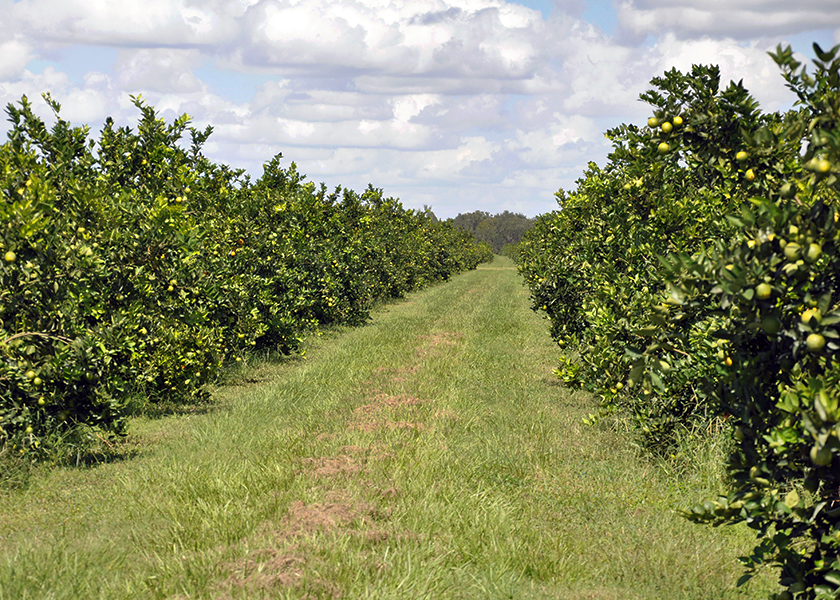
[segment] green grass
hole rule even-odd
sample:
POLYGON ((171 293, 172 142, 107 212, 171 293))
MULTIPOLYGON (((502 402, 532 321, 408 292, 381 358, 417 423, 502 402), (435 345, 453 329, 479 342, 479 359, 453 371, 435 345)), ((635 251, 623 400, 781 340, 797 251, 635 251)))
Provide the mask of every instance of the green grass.
POLYGON ((615 428, 585 426, 581 419, 592 410, 592 399, 561 387, 551 372, 560 353, 546 334, 546 323, 528 309, 527 293, 509 260, 497 258, 495 262, 379 310, 370 324, 312 341, 305 360, 251 366, 248 376, 257 382, 216 389, 213 404, 197 412, 135 419, 115 461, 85 467, 41 469, 30 474, 25 488, 0 492, 0 600, 105 598, 478 598, 661 599, 754 598, 770 590, 769 575, 740 590, 734 584, 741 572, 735 557, 750 550, 752 538, 747 530, 703 528, 685 522, 674 513, 716 490, 718 474, 711 459, 676 475, 637 456, 626 434, 615 428))

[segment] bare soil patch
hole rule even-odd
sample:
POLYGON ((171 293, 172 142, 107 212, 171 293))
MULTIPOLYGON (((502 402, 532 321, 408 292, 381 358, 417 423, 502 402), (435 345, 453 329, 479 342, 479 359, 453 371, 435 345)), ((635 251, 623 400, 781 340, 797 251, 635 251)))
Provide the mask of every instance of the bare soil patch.
POLYGON ((359 473, 362 469, 362 465, 358 463, 354 457, 347 455, 340 455, 336 457, 327 457, 307 458, 302 460, 302 463, 312 468, 312 473, 317 476, 321 477, 325 477, 345 475, 353 475, 359 473))
POLYGON ((426 428, 424 423, 389 418, 388 412, 392 410, 416 407, 426 404, 430 400, 422 400, 416 397, 408 395, 398 395, 378 394, 372 398, 370 403, 362 405, 353 411, 354 419, 350 424, 351 429, 369 432, 381 429, 412 429, 421 431, 426 428))
POLYGON ((457 346, 460 342, 463 334, 456 332, 439 332, 430 335, 420 336, 424 343, 417 348, 418 356, 423 357, 435 351, 445 347, 450 347, 457 346))
POLYGON ((304 588, 307 598, 339 598, 343 595, 339 588, 322 577, 312 575, 322 571, 323 561, 318 555, 316 548, 307 538, 318 533, 331 532, 356 536, 370 543, 377 543, 388 540, 391 536, 388 532, 377 526, 376 522, 388 516, 376 510, 375 506, 361 502, 355 502, 340 492, 332 492, 325 502, 306 503, 299 501, 292 503, 276 528, 267 527, 265 533, 271 546, 251 551, 243 558, 230 565, 232 573, 224 582, 225 587, 244 589, 251 591, 269 591, 280 588, 304 588))

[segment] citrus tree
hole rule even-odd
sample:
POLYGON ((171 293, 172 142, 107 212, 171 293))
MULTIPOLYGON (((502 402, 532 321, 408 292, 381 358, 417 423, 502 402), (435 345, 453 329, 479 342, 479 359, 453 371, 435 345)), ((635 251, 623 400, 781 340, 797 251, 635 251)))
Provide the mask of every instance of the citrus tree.
POLYGON ((489 248, 450 224, 438 223, 423 211, 411 211, 373 187, 360 194, 339 188, 333 194, 306 181, 294 163, 283 169, 278 155, 265 163, 263 175, 255 181, 241 171, 209 161, 201 151, 213 128, 193 129, 186 114, 167 125, 140 97, 133 100, 141 115, 135 131, 107 120, 97 140, 86 127, 73 127, 60 117, 60 105, 46 95, 56 121, 51 128, 35 115, 27 98, 7 109, 12 125, 8 141, 0 149, 0 442, 36 459, 45 445, 82 439, 92 427, 106 434, 122 433, 130 402, 190 402, 207 397, 207 384, 215 380, 226 363, 243 360, 253 349, 295 353, 306 334, 325 324, 364 322, 375 302, 401 295, 493 258, 489 248))
POLYGON ((615 146, 604 169, 591 165, 572 194, 558 193, 561 210, 542 217, 520 246, 519 267, 532 289, 535 307, 548 312, 555 337, 571 350, 557 371, 568 383, 594 390, 601 398, 601 415, 620 409, 634 417, 647 447, 656 452, 670 451, 681 430, 703 430, 712 418, 727 423, 736 442, 728 459, 729 485, 718 497, 703 501, 683 514, 693 521, 716 524, 745 522, 757 532, 758 546, 745 560, 747 580, 761 563, 780 567, 781 598, 840 598, 840 407, 838 274, 838 169, 840 155, 840 59, 816 46, 815 72, 809 74, 786 47, 771 54, 798 100, 790 112, 764 114, 739 83, 720 90, 717 68, 695 66, 688 75, 673 70, 652 81, 653 89, 642 95, 654 112, 645 126, 623 125, 607 133, 615 146))

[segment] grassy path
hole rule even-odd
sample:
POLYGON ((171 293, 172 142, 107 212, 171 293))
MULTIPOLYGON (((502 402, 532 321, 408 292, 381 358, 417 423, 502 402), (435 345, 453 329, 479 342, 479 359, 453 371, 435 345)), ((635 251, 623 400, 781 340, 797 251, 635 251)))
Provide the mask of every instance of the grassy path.
POLYGON ((103 598, 447 598, 692 599, 755 597, 763 590, 733 588, 740 571, 734 558, 750 545, 747 532, 695 527, 672 513, 697 499, 703 481, 686 479, 678 486, 636 457, 620 434, 580 424, 592 401, 561 388, 550 373, 559 352, 547 336, 545 323, 528 308, 527 294, 509 260, 499 260, 379 311, 371 324, 314 344, 309 359, 258 370, 261 382, 219 390, 214 408, 206 413, 137 421, 131 427, 133 457, 87 469, 60 469, 37 474, 26 491, 0 492, 0 600, 103 598))

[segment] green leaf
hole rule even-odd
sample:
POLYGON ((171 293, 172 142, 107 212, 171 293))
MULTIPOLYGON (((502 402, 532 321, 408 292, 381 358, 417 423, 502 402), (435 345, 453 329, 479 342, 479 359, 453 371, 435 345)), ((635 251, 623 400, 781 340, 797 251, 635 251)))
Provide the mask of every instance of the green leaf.
POLYGON ((829 62, 833 60, 838 50, 838 46, 836 46, 827 52, 822 50, 822 49, 818 43, 814 42, 813 47, 815 53, 820 60, 824 62, 829 62))
POLYGON ((629 345, 625 347, 625 354, 634 360, 642 357, 644 353, 644 350, 640 348, 629 345))
POLYGON ((654 326, 645 327, 637 330, 634 333, 639 336, 651 336, 655 335, 658 330, 658 328, 654 326))
POLYGON ((636 361, 633 366, 628 377, 628 380, 631 385, 635 386, 638 382, 644 370, 645 366, 644 361, 636 361))

